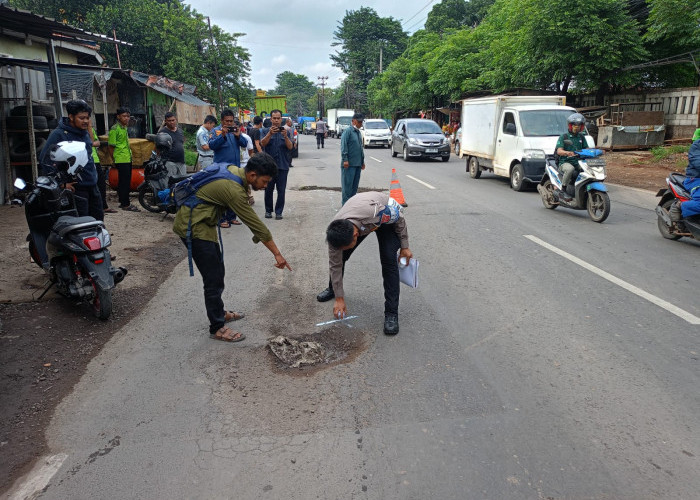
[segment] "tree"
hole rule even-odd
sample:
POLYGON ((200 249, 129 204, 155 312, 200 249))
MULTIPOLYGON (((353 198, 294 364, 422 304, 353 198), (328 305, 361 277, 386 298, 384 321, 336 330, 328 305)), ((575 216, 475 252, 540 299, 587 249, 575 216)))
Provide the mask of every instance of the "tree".
POLYGON ((306 116, 311 114, 310 110, 316 110, 316 105, 309 107, 309 100, 317 94, 317 90, 313 82, 310 81, 308 77, 302 74, 295 74, 290 71, 286 71, 276 76, 276 87, 271 93, 281 95, 286 95, 287 99, 287 108, 290 114, 298 116, 306 116))
POLYGON ((407 35, 403 30, 399 21, 391 17, 385 18, 379 17, 374 9, 363 7, 356 11, 347 11, 343 19, 334 32, 334 41, 332 45, 341 49, 330 56, 335 66, 341 69, 348 77, 345 83, 345 94, 354 100, 347 104, 354 107, 357 101, 361 100, 366 91, 369 81, 380 72, 380 62, 382 69, 386 67, 405 50, 407 35))
POLYGON ((428 15, 425 25, 425 30, 436 33, 443 33, 467 27, 476 27, 483 19, 486 15, 489 7, 494 3, 494 0, 444 0, 434 6, 428 15))

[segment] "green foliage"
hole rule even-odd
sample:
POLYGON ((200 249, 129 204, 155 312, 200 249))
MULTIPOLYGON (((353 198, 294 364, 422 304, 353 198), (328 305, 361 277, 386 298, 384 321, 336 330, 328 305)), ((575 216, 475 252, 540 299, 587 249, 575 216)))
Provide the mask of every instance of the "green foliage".
MULTIPOLYGON (((651 151, 655 161, 660 161, 674 154, 688 153, 690 145, 674 145, 672 146, 660 146, 652 148, 651 151)), ((682 159, 683 162, 687 164, 687 159, 682 159)))
POLYGON ((290 71, 286 71, 276 76, 276 88, 271 92, 275 95, 287 95, 287 109, 290 114, 294 116, 307 116, 311 114, 315 115, 316 105, 310 106, 310 99, 316 96, 317 92, 316 86, 310 81, 308 77, 302 74, 295 74, 290 71))
POLYGON ((476 27, 483 19, 486 15, 488 9, 494 2, 494 0, 442 0, 441 2, 433 6, 427 18, 424 30, 440 34, 467 27, 476 27))
POLYGON ((380 17, 372 8, 362 7, 355 11, 347 11, 343 19, 334 32, 334 41, 332 45, 341 48, 335 53, 330 56, 335 66, 341 69, 348 77, 343 84, 347 105, 361 109, 366 101, 366 89, 371 79, 380 73, 380 54, 384 69, 403 52, 406 46, 407 34, 402 30, 400 21, 391 17, 385 18, 380 17))
MULTIPOLYGON (((236 43, 241 34, 232 34, 225 32, 215 25, 211 28, 211 40, 206 18, 179 0, 95 0, 87 3, 83 0, 63 0, 59 3, 52 0, 12 0, 12 5, 68 23, 87 30, 112 36, 112 29, 116 31, 117 38, 132 43, 131 47, 120 46, 121 67, 151 74, 161 75, 196 86, 198 95, 209 102, 219 104, 216 74, 217 68, 222 88, 223 103, 235 98, 239 106, 250 106, 252 102, 252 90, 247 80, 250 72, 248 51, 236 43)), ((109 66, 117 68, 116 50, 112 44, 102 44, 101 52, 109 66)))
POLYGON ((185 150, 185 164, 189 166, 193 166, 196 164, 198 152, 197 151, 185 150))

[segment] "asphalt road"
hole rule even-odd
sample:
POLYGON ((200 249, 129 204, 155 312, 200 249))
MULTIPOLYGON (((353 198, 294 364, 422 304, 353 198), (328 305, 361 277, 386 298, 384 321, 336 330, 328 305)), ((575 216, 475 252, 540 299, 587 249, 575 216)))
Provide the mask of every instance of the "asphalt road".
MULTIPOLYGON (((314 324, 332 319, 332 303, 318 304, 314 297, 327 283, 327 255, 323 239, 325 227, 340 205, 340 192, 326 189, 298 190, 299 186, 339 187, 339 140, 328 139, 324 150, 317 150, 310 137, 302 136, 300 157, 294 161, 284 221, 268 221, 276 241, 294 271, 275 270, 273 258, 262 245, 253 245, 246 227, 226 229, 227 305, 248 315, 236 324, 248 337, 241 345, 208 340, 199 276, 189 279, 184 261, 158 291, 143 314, 134 318, 95 359, 71 396, 60 405, 47 436, 56 470, 47 468, 31 477, 49 480, 42 498, 368 499, 607 499, 698 498, 700 441, 699 359, 696 288, 699 244, 662 240, 656 228, 653 195, 612 186, 612 214, 604 224, 591 223, 585 212, 544 209, 536 192, 514 193, 506 180, 485 174, 478 180, 468 177, 463 160, 404 162, 383 149, 369 150, 360 187, 387 189, 395 167, 404 193, 411 249, 420 262, 420 287, 414 290, 402 286, 399 336, 382 335, 383 301, 376 241, 371 236, 354 254, 345 271, 348 312, 359 316, 347 330, 365 342, 345 363, 299 374, 274 368, 264 344, 276 334, 325 334, 314 324)), ((254 208, 262 215, 262 193, 254 208)))

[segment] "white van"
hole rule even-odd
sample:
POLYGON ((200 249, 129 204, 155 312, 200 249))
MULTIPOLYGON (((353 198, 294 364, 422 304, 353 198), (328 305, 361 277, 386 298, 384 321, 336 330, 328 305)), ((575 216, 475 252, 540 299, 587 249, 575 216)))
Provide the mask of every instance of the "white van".
MULTIPOLYGON (((546 155, 553 154, 559 136, 568 130, 567 117, 576 112, 574 108, 565 106, 565 96, 493 96, 480 98, 462 100, 460 149, 459 156, 466 159, 466 169, 473 178, 479 178, 484 169, 500 176, 509 177, 512 190, 523 191, 528 182, 538 184, 544 175, 546 155)), ((595 147, 592 137, 585 135, 589 147, 595 147)))
POLYGON ((370 146, 374 146, 389 147, 391 140, 391 131, 386 121, 382 119, 365 119, 361 128, 360 129, 363 141, 363 146, 366 148, 370 146))

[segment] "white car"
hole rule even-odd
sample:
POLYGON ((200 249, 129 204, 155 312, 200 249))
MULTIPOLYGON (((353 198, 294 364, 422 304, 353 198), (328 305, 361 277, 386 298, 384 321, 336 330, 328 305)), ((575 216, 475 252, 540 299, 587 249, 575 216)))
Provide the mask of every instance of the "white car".
POLYGON ((360 130, 362 135, 364 147, 374 146, 389 147, 391 140, 391 131, 386 121, 382 119, 365 119, 360 130))

